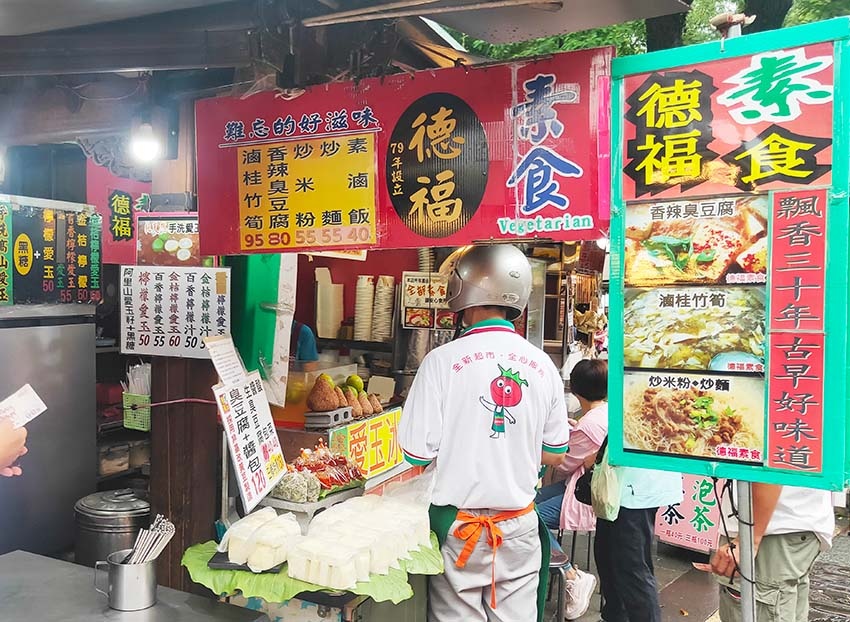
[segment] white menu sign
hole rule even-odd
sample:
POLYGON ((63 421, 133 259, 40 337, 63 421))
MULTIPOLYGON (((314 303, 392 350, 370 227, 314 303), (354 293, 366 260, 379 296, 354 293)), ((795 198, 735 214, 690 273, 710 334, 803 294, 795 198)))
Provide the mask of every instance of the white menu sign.
POLYGON ((210 358, 204 342, 205 337, 230 334, 230 268, 131 266, 121 266, 121 349, 122 353, 191 358, 210 358))
POLYGON ((247 375, 242 383, 213 387, 218 408, 221 416, 245 511, 251 512, 282 478, 286 471, 284 458, 260 375, 255 371, 247 375))

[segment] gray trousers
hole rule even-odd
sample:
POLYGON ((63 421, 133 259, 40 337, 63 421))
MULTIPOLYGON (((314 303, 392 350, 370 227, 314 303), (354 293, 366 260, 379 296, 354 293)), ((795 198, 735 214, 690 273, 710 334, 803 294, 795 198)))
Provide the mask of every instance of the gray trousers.
POLYGON ((538 517, 534 511, 523 516, 498 523, 504 539, 496 555, 495 565, 496 607, 491 609, 493 554, 484 532, 464 568, 457 568, 456 562, 465 542, 452 535, 459 524, 457 520, 452 526, 442 549, 445 573, 430 579, 428 622, 530 622, 536 619, 538 582, 542 556, 538 528, 538 517))
MULTIPOLYGON (((764 536, 760 544, 755 561, 756 565, 755 587, 757 606, 757 622, 809 622, 809 573, 820 551, 820 544, 815 534, 808 532, 790 534, 764 536)), ((720 578, 720 615, 722 622, 741 622, 742 616, 738 578, 734 586, 729 586, 729 580, 720 578)))

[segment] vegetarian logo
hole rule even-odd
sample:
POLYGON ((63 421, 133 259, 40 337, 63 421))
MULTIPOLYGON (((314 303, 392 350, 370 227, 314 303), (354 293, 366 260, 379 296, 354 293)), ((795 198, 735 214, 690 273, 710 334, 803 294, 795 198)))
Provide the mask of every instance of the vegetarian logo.
POLYGON ((519 372, 497 366, 501 374, 490 383, 490 392, 493 402, 488 401, 483 395, 479 399, 482 404, 492 415, 493 419, 491 427, 492 433, 490 438, 500 438, 505 432, 505 418, 512 424, 516 424, 516 420, 507 409, 518 405, 522 399, 522 386, 528 386, 528 382, 520 377, 519 372))

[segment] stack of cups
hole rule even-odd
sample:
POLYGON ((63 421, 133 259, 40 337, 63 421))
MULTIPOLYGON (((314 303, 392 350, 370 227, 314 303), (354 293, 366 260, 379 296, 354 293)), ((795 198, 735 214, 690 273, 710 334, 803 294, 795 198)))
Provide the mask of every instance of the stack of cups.
POLYGON ((356 286, 355 301, 355 314, 354 339, 358 341, 368 341, 372 340, 372 331, 373 309, 375 290, 374 277, 370 275, 359 275, 356 286))
POLYGON ((385 275, 378 276, 378 280, 375 290, 375 294, 373 310, 372 333, 372 340, 379 342, 386 342, 390 340, 392 336, 392 320, 394 304, 394 277, 385 275))
POLYGON ((434 272, 434 254, 432 249, 428 248, 420 248, 418 251, 418 255, 419 271, 424 272, 434 272))

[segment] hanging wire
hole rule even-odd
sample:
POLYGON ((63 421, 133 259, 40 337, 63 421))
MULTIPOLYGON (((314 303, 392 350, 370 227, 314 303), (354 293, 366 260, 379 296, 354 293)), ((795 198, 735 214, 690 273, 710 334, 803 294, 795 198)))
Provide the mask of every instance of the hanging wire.
POLYGON ((744 525, 748 527, 752 527, 753 523, 748 523, 741 521, 734 499, 732 492, 732 488, 733 484, 732 480, 726 480, 723 487, 723 491, 718 495, 718 477, 712 477, 712 484, 715 500, 718 506, 724 534, 728 542, 734 566, 735 567, 733 575, 729 580, 732 585, 735 574, 739 575, 741 580, 751 585, 755 586, 755 582, 753 578, 746 577, 741 571, 740 567, 734 553, 737 547, 734 543, 727 526, 725 513, 722 504, 723 495, 727 490, 729 493, 729 498, 732 511, 729 517, 735 517, 740 525, 744 525))

